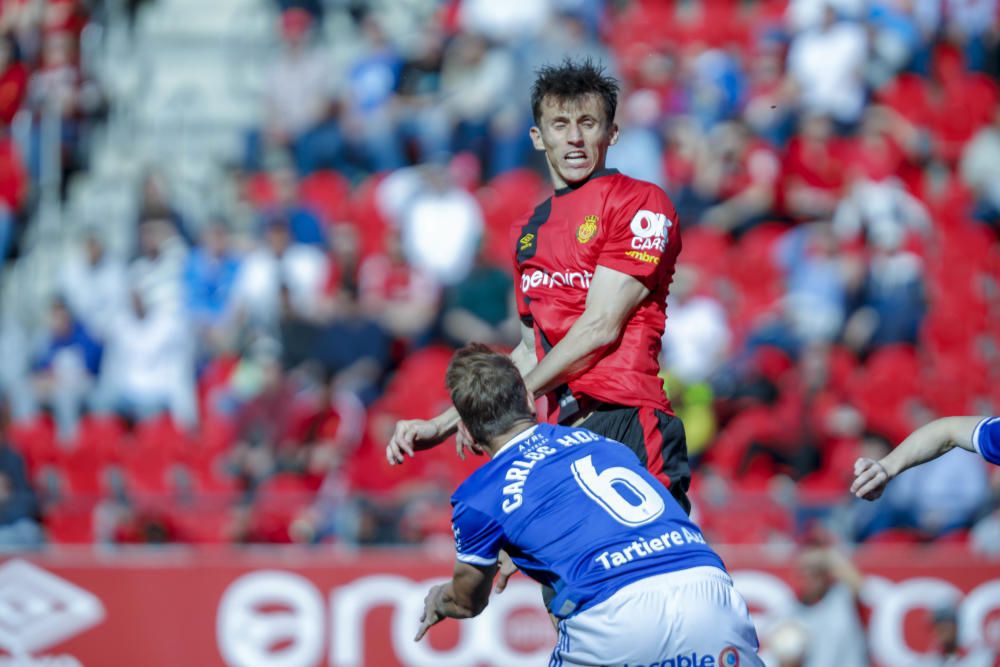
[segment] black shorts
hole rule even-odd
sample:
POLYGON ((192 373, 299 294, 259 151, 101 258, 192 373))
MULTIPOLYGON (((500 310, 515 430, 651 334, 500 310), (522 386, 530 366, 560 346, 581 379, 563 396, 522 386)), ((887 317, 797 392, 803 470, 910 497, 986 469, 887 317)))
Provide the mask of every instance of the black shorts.
POLYGON ((690 485, 691 474, 687 453, 685 432, 681 420, 660 410, 647 407, 627 407, 609 404, 599 404, 591 415, 584 420, 579 426, 626 445, 634 452, 645 467, 664 484, 686 513, 690 513, 691 505, 686 493, 690 485))

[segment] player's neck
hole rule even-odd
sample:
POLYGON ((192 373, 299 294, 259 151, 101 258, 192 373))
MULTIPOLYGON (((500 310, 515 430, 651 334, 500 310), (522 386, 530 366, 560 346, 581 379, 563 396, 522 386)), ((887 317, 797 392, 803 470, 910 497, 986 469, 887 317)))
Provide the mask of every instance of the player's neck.
POLYGON ((518 421, 508 430, 492 439, 486 444, 491 457, 495 456, 507 444, 525 431, 537 425, 536 421, 532 419, 523 419, 518 421))

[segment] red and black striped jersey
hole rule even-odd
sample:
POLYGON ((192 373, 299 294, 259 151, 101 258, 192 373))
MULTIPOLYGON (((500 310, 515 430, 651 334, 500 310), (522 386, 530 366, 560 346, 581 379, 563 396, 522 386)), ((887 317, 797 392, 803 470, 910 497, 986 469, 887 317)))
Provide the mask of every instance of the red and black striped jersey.
MULTIPOLYGON (((581 186, 561 189, 535 209, 529 218, 516 221, 510 232, 516 270, 515 285, 519 313, 523 321, 534 326, 539 359, 563 338, 576 320, 584 312, 590 280, 598 265, 628 274, 641 281, 651 292, 626 323, 622 337, 591 369, 569 383, 569 389, 577 399, 583 396, 623 406, 645 406, 671 411, 659 374, 659 355, 666 317, 666 301, 682 239, 673 204, 661 188, 608 169, 597 172, 581 186)), ((558 398, 565 406, 568 393, 558 398)))

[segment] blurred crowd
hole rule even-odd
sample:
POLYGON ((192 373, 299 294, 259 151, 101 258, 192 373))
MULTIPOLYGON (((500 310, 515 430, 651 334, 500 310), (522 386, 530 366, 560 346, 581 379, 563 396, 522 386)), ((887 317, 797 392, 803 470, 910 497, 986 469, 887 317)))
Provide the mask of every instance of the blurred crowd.
MULTIPOLYGON (((475 462, 458 460, 449 444, 392 469, 382 453, 396 419, 432 416, 448 403, 442 379, 452 348, 474 340, 510 348, 518 339, 507 234, 509 223, 550 194, 541 157, 530 147, 528 91, 536 66, 569 56, 599 59, 621 80, 620 138, 608 165, 665 187, 677 205, 685 242, 671 295, 662 358, 666 388, 684 423, 693 462, 695 516, 715 542, 791 544, 818 526, 848 541, 970 541, 985 552, 1000 553, 1000 482, 977 457, 954 453, 904 475, 878 504, 852 502, 847 493, 855 457, 883 452, 934 415, 1000 413, 1000 106, 1000 18, 995 0, 640 1, 554 0, 497 5, 486 0, 414 1, 425 24, 405 29, 379 3, 283 0, 276 9, 274 36, 280 45, 259 100, 259 126, 245 129, 243 159, 227 167, 232 196, 214 216, 199 220, 177 207, 167 171, 151 165, 143 178, 133 237, 123 244, 99 224, 81 226, 39 322, 5 321, 0 329, 0 380, 5 404, 0 465, 0 542, 214 542, 395 543, 450 539, 447 497, 475 462), (334 15, 352 20, 357 38, 349 58, 332 58, 323 25, 334 15)), ((9 130, 17 113, 60 109, 64 183, 87 164, 86 137, 105 104, 74 55, 87 19, 83 2, 26 0, 2 3, 0 55, 0 244, 9 249, 38 192, 37 141, 16 145, 9 130)))

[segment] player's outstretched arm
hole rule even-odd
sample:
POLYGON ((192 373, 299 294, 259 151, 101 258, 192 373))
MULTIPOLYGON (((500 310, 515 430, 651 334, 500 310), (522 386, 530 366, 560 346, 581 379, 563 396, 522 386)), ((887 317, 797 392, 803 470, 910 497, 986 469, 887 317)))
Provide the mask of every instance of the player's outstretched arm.
POLYGON ((629 275, 598 264, 590 283, 585 309, 563 338, 543 357, 529 374, 525 376, 526 386, 537 396, 546 393, 591 368, 609 346, 618 341, 627 321, 636 308, 648 297, 650 290, 637 279, 629 275))
MULTIPOLYGON (((411 457, 418 451, 431 448, 439 444, 456 432, 459 419, 457 411, 452 407, 430 420, 402 420, 397 423, 393 435, 386 448, 387 461, 392 465, 402 464, 407 456, 411 457)), ((522 340, 511 353, 511 358, 524 377, 537 365, 534 333, 532 327, 522 324, 521 328, 522 340)), ((460 457, 464 459, 466 449, 478 454, 484 453, 476 444, 466 439, 459 433, 457 437, 456 448, 460 457)))
POLYGON ((403 463, 406 456, 413 457, 417 451, 431 448, 441 443, 456 431, 459 418, 457 411, 452 407, 430 420, 400 420, 396 425, 392 436, 386 448, 386 457, 390 464, 394 465, 403 463))
POLYGON ((976 427, 984 417, 945 417, 931 422, 919 428, 911 434, 891 452, 879 461, 860 457, 855 463, 855 479, 851 486, 851 491, 859 498, 874 500, 881 496, 889 482, 903 471, 936 458, 957 446, 970 451, 975 451, 972 441, 972 436, 976 427))
POLYGON ((420 620, 421 624, 414 641, 419 641, 426 633, 429 628, 445 618, 465 619, 477 616, 487 607, 492 582, 498 566, 494 565, 481 567, 456 561, 452 581, 432 588, 426 597, 424 610, 420 620))

